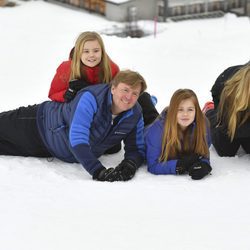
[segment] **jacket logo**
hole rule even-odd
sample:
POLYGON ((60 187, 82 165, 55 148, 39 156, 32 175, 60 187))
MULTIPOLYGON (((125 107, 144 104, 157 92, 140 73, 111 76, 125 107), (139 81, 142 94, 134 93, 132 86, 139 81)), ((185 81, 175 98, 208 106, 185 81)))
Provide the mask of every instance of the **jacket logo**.
POLYGON ((122 135, 127 134, 125 132, 115 131, 115 134, 124 134, 122 135))

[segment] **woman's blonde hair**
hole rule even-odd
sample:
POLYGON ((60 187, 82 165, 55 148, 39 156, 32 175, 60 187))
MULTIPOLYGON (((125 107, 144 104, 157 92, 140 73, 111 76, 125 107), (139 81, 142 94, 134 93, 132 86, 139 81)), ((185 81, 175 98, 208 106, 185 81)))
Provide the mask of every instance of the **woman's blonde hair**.
POLYGON ((112 80, 112 75, 109 58, 105 50, 104 44, 102 39, 100 35, 98 33, 94 32, 87 31, 80 34, 76 41, 73 55, 72 59, 71 68, 70 80, 75 79, 79 79, 83 78, 84 80, 84 72, 82 72, 83 64, 81 60, 81 58, 83 51, 84 46, 87 41, 97 41, 99 44, 101 48, 102 54, 102 56, 100 64, 100 73, 99 77, 100 83, 108 83, 112 80))
POLYGON ((178 157, 182 154, 190 153, 194 153, 198 154, 202 156, 209 156, 209 151, 206 136, 207 131, 206 128, 206 119, 200 108, 198 100, 196 94, 192 90, 188 89, 178 89, 173 95, 170 101, 170 105, 166 109, 166 118, 163 135, 162 141, 162 145, 161 154, 159 158, 160 161, 166 161, 169 159, 174 159, 178 157), (177 115, 179 106, 182 101, 187 99, 191 99, 195 107, 195 126, 189 126, 186 131, 183 132, 177 122, 177 115))
POLYGON ((227 129, 227 133, 231 140, 232 141, 235 135, 236 129, 241 126, 244 122, 250 118, 250 65, 248 64, 236 72, 230 79, 226 81, 224 88, 221 94, 218 109, 218 125, 223 126, 227 129))

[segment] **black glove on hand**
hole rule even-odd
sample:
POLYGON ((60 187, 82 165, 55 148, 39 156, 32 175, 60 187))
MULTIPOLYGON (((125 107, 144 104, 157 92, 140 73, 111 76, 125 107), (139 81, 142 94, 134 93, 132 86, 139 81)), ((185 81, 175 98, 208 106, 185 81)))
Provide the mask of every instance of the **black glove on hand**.
POLYGON ((199 162, 195 162, 189 169, 189 174, 192 178, 192 179, 196 180, 200 180, 201 179, 210 173, 212 169, 210 165, 208 163, 201 161, 197 161, 199 162))
POLYGON ((136 164, 133 160, 125 159, 115 168, 116 173, 117 171, 121 177, 123 181, 127 181, 133 178, 135 174, 137 169, 137 165, 136 164))
POLYGON ((69 87, 65 93, 64 96, 64 100, 67 102, 69 102, 74 99, 74 98, 79 90, 81 90, 81 89, 86 87, 90 85, 85 82, 85 81, 77 79, 76 79, 69 81, 69 87))
POLYGON ((137 166, 135 162, 131 160, 125 159, 115 168, 109 168, 107 169, 104 167, 97 169, 93 175, 93 179, 100 181, 106 181, 110 182, 119 181, 127 181, 131 179, 132 179, 136 172, 137 168, 137 166))
POLYGON ((94 180, 103 181, 105 181, 110 178, 108 177, 112 175, 111 174, 114 170, 114 168, 110 168, 106 169, 107 168, 103 167, 99 169, 97 169, 94 173, 93 178, 94 180))
POLYGON ((104 167, 101 168, 96 170, 93 176, 94 181, 95 180, 102 181, 114 182, 115 181, 121 181, 123 180, 119 172, 114 169, 115 168, 109 168, 107 169, 104 167))
POLYGON ((187 154, 189 155, 184 155, 177 161, 176 168, 176 173, 180 175, 182 174, 186 174, 184 173, 189 170, 189 169, 193 164, 199 160, 199 155, 195 154, 187 154))

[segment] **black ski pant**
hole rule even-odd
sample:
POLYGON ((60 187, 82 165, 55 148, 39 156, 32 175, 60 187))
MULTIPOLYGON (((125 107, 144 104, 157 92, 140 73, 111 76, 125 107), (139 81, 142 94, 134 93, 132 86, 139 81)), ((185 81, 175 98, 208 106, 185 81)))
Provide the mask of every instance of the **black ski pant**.
POLYGON ((248 137, 236 138, 231 141, 227 134, 223 131, 222 131, 221 127, 217 127, 217 112, 214 110, 210 110, 206 112, 206 115, 210 122, 210 127, 211 133, 212 143, 217 152, 219 156, 234 156, 238 153, 237 152, 241 145, 242 147, 247 154, 250 154, 250 134, 248 137))
POLYGON ((51 155, 45 147, 39 134, 36 122, 36 116, 38 105, 32 105, 34 106, 22 107, 18 108, 18 109, 0 113, 0 155, 28 156, 41 157, 50 157, 51 155))
POLYGON ((149 93, 145 92, 143 92, 140 96, 138 100, 138 101, 141 106, 143 114, 144 121, 144 125, 146 126, 150 124, 157 118, 159 114, 154 105, 151 99, 151 97, 149 93))

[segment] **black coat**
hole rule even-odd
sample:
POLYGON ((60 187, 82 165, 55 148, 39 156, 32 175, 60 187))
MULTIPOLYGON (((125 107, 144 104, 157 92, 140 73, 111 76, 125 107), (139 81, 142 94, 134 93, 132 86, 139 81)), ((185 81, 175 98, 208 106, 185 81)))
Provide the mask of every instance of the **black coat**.
MULTIPOLYGON (((215 112, 214 115, 217 114, 217 110, 220 100, 220 96, 224 87, 225 82, 231 78, 236 72, 246 65, 247 64, 243 65, 238 65, 230 67, 225 70, 219 75, 214 84, 211 90, 212 95, 215 108, 215 112)), ((235 134, 235 138, 241 138, 250 137, 250 121, 249 119, 237 129, 235 134)), ((227 130, 228 129, 222 126, 221 127, 220 126, 221 132, 226 133, 227 130)), ((214 116, 214 119, 209 119, 211 123, 218 123, 214 116)), ((217 124, 210 124, 213 126, 211 127, 216 127, 217 124)))
POLYGON ((222 91, 224 87, 225 82, 230 79, 233 75, 245 65, 236 65, 238 66, 233 66, 228 68, 221 73, 216 80, 211 90, 212 95, 214 104, 215 105, 215 109, 217 109, 218 105, 219 105, 220 97, 222 91))

